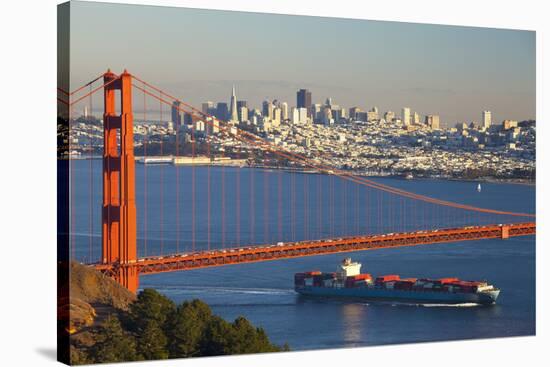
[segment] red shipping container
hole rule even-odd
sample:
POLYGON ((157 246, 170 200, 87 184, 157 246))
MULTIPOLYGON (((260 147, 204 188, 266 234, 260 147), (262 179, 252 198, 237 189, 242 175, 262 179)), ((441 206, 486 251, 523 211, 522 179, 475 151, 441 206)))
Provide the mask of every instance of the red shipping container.
POLYGON ((441 278, 440 280, 439 278, 439 282, 442 284, 445 284, 455 282, 460 280, 457 278, 441 278))
POLYGON ((351 278, 357 280, 373 279, 371 275, 367 273, 368 274, 360 274, 353 276, 348 277, 348 279, 351 278))
POLYGON ((400 276, 398 275, 383 275, 385 276, 380 276, 376 278, 376 282, 383 282, 400 280, 400 276))
POLYGON ((321 274, 321 271, 311 271, 304 273, 308 275, 310 276, 319 275, 321 274))

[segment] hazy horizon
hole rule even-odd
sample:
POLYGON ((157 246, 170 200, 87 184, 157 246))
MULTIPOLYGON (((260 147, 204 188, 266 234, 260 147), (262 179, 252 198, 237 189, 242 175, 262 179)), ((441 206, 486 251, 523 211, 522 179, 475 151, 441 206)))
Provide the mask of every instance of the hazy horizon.
MULTIPOLYGON (((422 114, 439 114, 443 123, 450 125, 459 122, 480 121, 483 109, 492 111, 494 124, 506 119, 522 120, 535 118, 535 32, 527 31, 331 18, 135 5, 113 4, 72 1, 71 9, 71 90, 110 68, 117 73, 124 69, 200 108, 202 101, 229 102, 232 84, 236 86, 237 98, 248 102, 249 106, 260 108, 264 98, 275 99, 295 106, 297 89, 306 88, 312 91, 312 103, 323 103, 328 96, 334 103, 346 108, 357 106, 366 111, 376 105, 382 114, 390 109, 400 116, 402 106, 422 114)), ((141 111, 140 98, 135 98, 136 119, 141 111)))

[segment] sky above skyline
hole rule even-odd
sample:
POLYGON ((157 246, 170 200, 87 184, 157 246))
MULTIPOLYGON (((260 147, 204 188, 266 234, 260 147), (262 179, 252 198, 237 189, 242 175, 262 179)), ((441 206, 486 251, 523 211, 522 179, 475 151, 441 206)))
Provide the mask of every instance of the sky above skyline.
MULTIPOLYGON (((71 90, 110 68, 117 73, 126 68, 130 72, 199 108, 203 101, 230 102, 231 86, 235 84, 238 99, 247 100, 249 105, 259 108, 265 98, 296 104, 296 91, 301 88, 310 89, 314 103, 323 103, 328 96, 334 103, 346 108, 357 106, 366 110, 376 105, 382 113, 390 109, 400 116, 402 107, 406 106, 422 115, 439 114, 446 125, 462 122, 480 121, 482 110, 491 110, 494 122, 510 119, 535 119, 535 32, 497 29, 267 14, 83 2, 71 2, 71 90)), ((135 98, 135 115, 139 120, 140 98, 135 98)))

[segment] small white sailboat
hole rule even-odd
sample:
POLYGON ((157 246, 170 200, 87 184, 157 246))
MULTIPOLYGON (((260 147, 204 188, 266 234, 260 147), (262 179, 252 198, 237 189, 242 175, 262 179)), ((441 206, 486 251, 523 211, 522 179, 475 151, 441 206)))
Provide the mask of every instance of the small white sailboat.
POLYGON ((481 192, 481 185, 482 184, 478 183, 477 188, 477 192, 481 192))

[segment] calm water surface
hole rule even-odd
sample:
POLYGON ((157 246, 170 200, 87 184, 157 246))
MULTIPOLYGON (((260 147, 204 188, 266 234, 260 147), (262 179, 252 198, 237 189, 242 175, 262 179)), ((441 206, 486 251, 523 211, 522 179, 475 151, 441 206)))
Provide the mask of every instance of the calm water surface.
MULTIPOLYGON (((216 313, 230 321, 241 314, 263 328, 275 343, 288 343, 294 350, 475 338, 527 335, 535 334, 535 236, 505 240, 488 240, 351 253, 352 258, 363 263, 363 271, 379 275, 393 273, 406 277, 456 277, 475 280, 485 279, 502 289, 497 305, 489 306, 465 305, 458 306, 385 303, 302 298, 293 291, 293 273, 306 270, 333 271, 346 254, 328 255, 163 274, 141 276, 140 287, 153 287, 177 302, 198 298, 208 303, 216 313)), ((519 221, 523 219, 471 214, 395 198, 327 176, 232 168, 179 167, 137 165, 138 248, 141 256, 190 251, 194 249, 231 247, 253 243, 267 243, 355 234, 438 228, 447 224, 462 225, 519 221), (210 226, 208 222, 208 191, 210 191, 210 226), (194 230, 192 211, 195 207, 194 230)), ((535 212, 535 187, 507 184, 482 184, 482 193, 475 191, 477 183, 460 181, 375 179, 386 184, 443 199, 490 208, 527 212, 535 212)), ((80 260, 97 259, 100 247, 101 161, 75 161, 73 165, 74 179, 73 197, 75 258, 80 260)))

